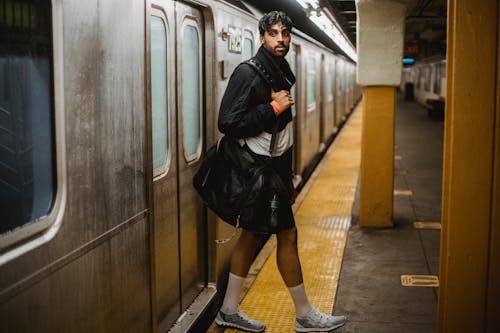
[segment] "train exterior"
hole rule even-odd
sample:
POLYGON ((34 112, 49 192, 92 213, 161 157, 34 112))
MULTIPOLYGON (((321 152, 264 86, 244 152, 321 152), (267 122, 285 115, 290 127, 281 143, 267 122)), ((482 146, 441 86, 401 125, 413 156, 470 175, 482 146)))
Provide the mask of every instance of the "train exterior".
MULTIPOLYGON (((136 1, 131 0, 41 1, 1 1, 2 50, 0 56, 0 197, 1 205, 0 254, 0 332, 147 332, 186 331, 202 312, 220 296, 233 244, 216 245, 214 239, 225 238, 233 229, 207 211, 193 189, 192 178, 206 149, 221 136, 216 127, 218 106, 232 70, 255 53, 259 45, 257 24, 260 13, 238 1, 174 1, 170 0, 136 1)), ((356 65, 295 30, 288 59, 297 77, 294 114, 295 126, 294 170, 299 180, 331 139, 362 93, 354 81, 356 65)))
POLYGON ((401 84, 400 89, 405 93, 406 99, 415 100, 420 104, 428 108, 432 108, 436 101, 444 103, 446 92, 446 60, 441 58, 436 60, 423 61, 417 65, 412 66, 408 66, 403 69, 401 84))

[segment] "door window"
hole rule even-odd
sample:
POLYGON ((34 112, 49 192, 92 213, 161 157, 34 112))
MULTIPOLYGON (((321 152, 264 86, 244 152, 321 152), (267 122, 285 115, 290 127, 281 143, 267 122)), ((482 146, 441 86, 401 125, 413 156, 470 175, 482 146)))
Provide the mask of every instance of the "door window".
POLYGON ((182 103, 183 135, 183 145, 185 157, 188 162, 196 160, 200 156, 201 148, 201 76, 201 54, 199 30, 195 22, 189 21, 184 27, 183 31, 182 48, 182 103))
POLYGON ((151 16, 151 91, 152 123, 153 165, 154 172, 153 176, 156 177, 165 173, 167 169, 167 163, 169 154, 168 125, 168 105, 167 82, 167 46, 166 25, 164 19, 158 16, 151 16))

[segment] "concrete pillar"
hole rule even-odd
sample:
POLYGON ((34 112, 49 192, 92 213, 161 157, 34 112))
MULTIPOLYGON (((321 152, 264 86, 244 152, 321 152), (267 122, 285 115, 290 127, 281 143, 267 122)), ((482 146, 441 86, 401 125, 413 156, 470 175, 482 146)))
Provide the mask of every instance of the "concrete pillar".
POLYGON ((389 227, 393 225, 392 217, 393 205, 394 125, 395 95, 395 87, 400 84, 402 65, 404 30, 404 22, 406 10, 405 1, 387 0, 356 0, 357 12, 357 29, 358 33, 357 46, 358 56, 357 79, 358 83, 363 86, 363 112, 362 149, 360 179, 359 223, 362 227, 389 227))
POLYGON ((447 85, 445 119, 442 216, 440 267, 440 283, 438 301, 438 331, 442 333, 449 332, 500 332, 500 145, 500 132, 499 45, 499 6, 497 1, 485 0, 448 1, 447 66, 447 85))

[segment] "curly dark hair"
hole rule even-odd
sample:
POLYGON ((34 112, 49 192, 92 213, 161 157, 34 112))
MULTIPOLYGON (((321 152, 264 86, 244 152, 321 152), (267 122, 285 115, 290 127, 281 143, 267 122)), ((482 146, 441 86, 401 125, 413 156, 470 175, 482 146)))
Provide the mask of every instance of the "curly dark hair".
POLYGON ((285 25, 288 29, 291 32, 293 25, 292 21, 291 20, 288 16, 288 15, 281 11, 272 11, 267 13, 260 19, 259 24, 259 31, 261 36, 262 36, 266 33, 265 32, 269 30, 271 26, 281 21, 283 25, 285 25))

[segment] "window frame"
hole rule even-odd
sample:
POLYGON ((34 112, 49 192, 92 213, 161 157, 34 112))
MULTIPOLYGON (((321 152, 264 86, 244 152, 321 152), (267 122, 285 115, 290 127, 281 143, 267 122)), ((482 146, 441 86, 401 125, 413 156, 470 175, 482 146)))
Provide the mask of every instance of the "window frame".
POLYGON ((67 198, 66 148, 64 98, 64 71, 63 36, 63 9, 60 1, 50 1, 51 15, 51 60, 52 83, 50 88, 53 105, 52 116, 53 128, 54 166, 54 177, 55 183, 52 207, 47 214, 38 219, 0 235, 0 266, 50 241, 56 235, 62 224, 67 198))
MULTIPOLYGON (((152 5, 150 16, 150 23, 152 17, 155 16, 159 18, 163 21, 165 29, 166 55, 165 53, 166 83, 166 90, 165 92, 167 97, 166 104, 166 116, 167 142, 166 147, 167 151, 165 164, 158 168, 154 169, 154 156, 152 156, 153 182, 167 175, 171 169, 172 159, 172 151, 173 133, 174 129, 172 124, 173 120, 173 110, 171 100, 172 100, 171 89, 169 86, 169 72, 171 72, 169 64, 169 56, 172 57, 172 51, 170 51, 168 38, 170 29, 165 12, 159 7, 152 5)), ((151 83, 151 120, 153 115, 152 96, 152 78, 150 77, 151 83)), ((151 59, 149 59, 150 63, 150 76, 152 72, 152 68, 151 59)), ((150 31, 149 42, 151 51, 151 33, 150 31)), ((151 135, 153 135, 153 129, 151 124, 151 135)), ((151 136, 151 144, 153 140, 151 136)), ((151 30, 151 23, 149 28, 151 30)))
MULTIPOLYGON (((199 94, 198 102, 199 108, 199 136, 197 148, 193 154, 188 155, 185 146, 184 135, 185 137, 184 118, 184 109, 182 105, 184 96, 183 81, 182 82, 180 99, 181 111, 182 137, 178 139, 182 140, 183 155, 187 164, 191 164, 197 162, 201 157, 203 142, 203 100, 204 96, 203 85, 203 40, 202 29, 200 29, 200 24, 196 18, 191 16, 184 16, 180 29, 182 35, 178 37, 183 45, 184 39, 184 33, 186 26, 193 26, 197 33, 199 45, 198 62, 198 76, 199 80, 198 84, 199 94)), ((184 80, 183 71, 184 62, 181 56, 180 62, 180 76, 182 80, 184 80)), ((181 48, 181 55, 183 51, 181 48)))

